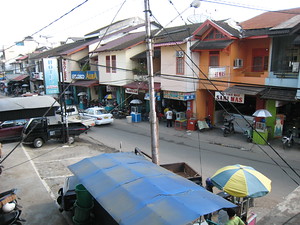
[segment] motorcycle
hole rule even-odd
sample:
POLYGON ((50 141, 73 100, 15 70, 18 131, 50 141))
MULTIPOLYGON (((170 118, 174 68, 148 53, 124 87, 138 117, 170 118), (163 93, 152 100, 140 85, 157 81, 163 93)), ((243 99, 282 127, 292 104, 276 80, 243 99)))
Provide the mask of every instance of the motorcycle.
POLYGON ((299 128, 294 127, 288 130, 288 134, 289 135, 283 136, 282 140, 284 150, 286 147, 291 148, 294 144, 295 143, 300 144, 300 133, 299 128))
POLYGON ((110 113, 112 113, 114 118, 118 119, 122 119, 127 118, 125 117, 129 115, 125 109, 120 109, 116 108, 110 113))
POLYGON ((230 134, 235 132, 234 125, 233 123, 234 117, 232 117, 229 119, 225 118, 224 121, 224 123, 222 127, 223 132, 223 136, 226 137, 230 134))
POLYGON ((20 210, 21 206, 19 206, 17 202, 16 189, 11 189, 11 190, 1 193, 0 194, 0 224, 3 225, 19 225, 23 224, 20 222, 25 222, 25 220, 20 218, 21 213, 22 211, 20 210))

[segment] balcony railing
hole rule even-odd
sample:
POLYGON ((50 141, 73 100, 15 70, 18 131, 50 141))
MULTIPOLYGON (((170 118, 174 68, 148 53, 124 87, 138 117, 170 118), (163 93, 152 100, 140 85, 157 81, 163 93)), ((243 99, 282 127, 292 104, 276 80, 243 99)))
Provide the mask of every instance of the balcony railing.
POLYGON ((291 73, 286 72, 288 73, 282 72, 274 72, 274 76, 275 74, 276 78, 287 79, 298 79, 299 73, 293 73, 289 72, 291 73))

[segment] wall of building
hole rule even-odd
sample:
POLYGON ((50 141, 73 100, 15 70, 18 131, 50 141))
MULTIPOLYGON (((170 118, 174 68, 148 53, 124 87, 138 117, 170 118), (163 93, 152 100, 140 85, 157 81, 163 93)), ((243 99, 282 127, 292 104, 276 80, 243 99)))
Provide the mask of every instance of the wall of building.
MULTIPOLYGON (((185 51, 185 53, 190 54, 186 44, 183 44, 179 46, 167 46, 161 47, 161 74, 172 75, 172 77, 163 77, 162 75, 161 82, 161 89, 164 90, 182 92, 193 92, 196 90, 198 83, 196 80, 181 78, 184 77, 198 77, 198 74, 193 73, 191 68, 186 64, 184 65, 185 75, 176 75, 176 51, 185 51), (178 78, 175 77, 178 76, 178 78)), ((188 57, 184 55, 184 60, 191 65, 188 57)), ((199 61, 196 53, 193 60, 197 63, 199 61)), ((194 70, 198 72, 194 66, 194 70)))

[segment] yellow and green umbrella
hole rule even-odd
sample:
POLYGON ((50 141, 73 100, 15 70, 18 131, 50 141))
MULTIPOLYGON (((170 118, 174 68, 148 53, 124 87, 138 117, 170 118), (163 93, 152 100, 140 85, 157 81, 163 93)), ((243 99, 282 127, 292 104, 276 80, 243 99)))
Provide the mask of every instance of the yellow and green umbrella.
POLYGON ((237 197, 253 197, 251 198, 261 197, 265 195, 271 191, 271 180, 251 167, 237 164, 236 165, 232 165, 224 167, 218 170, 211 178, 212 183, 218 188, 231 195, 237 197))

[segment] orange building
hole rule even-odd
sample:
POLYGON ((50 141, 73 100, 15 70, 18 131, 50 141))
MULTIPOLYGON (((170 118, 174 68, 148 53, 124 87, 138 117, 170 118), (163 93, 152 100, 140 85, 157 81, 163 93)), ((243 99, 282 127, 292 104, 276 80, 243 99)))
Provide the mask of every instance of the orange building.
POLYGON ((223 112, 226 111, 236 113, 235 107, 244 115, 251 116, 257 108, 261 108, 264 102, 256 96, 264 88, 260 85, 264 85, 265 79, 268 75, 270 39, 262 30, 247 32, 235 23, 228 21, 216 21, 206 20, 193 34, 194 39, 198 41, 190 47, 194 54, 199 54, 199 67, 200 71, 199 76, 200 78, 199 87, 197 91, 197 118, 202 119, 210 114, 214 124, 223 121, 223 112), (233 109, 229 102, 233 103, 233 109))

